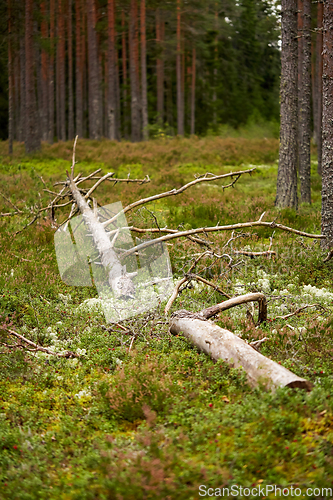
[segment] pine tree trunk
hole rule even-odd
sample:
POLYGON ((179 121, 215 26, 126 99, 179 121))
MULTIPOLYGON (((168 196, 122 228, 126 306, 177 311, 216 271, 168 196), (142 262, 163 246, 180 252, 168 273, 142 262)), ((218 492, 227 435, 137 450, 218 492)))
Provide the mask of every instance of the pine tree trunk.
POLYGON ((83 138, 83 103, 82 94, 83 90, 82 69, 82 43, 81 4, 81 0, 75 0, 76 27, 76 80, 75 84, 76 92, 76 134, 79 138, 83 138))
POLYGON ((20 39, 20 134, 19 139, 21 142, 25 142, 26 132, 26 86, 25 79, 26 71, 25 66, 26 62, 25 53, 25 42, 23 36, 20 39))
POLYGON ((108 104, 107 108, 108 112, 108 136, 110 140, 116 140, 116 92, 115 65, 115 7, 114 0, 108 0, 108 104))
POLYGON ((311 80, 312 98, 313 120, 313 141, 316 146, 317 142, 317 125, 318 121, 317 116, 317 85, 316 62, 316 49, 315 45, 314 36, 312 36, 311 47, 311 80))
POLYGON ((177 131, 178 135, 184 135, 184 121, 183 108, 182 85, 182 79, 181 56, 181 15, 180 4, 181 0, 177 0, 177 50, 176 63, 177 85, 177 131))
POLYGON ((141 136, 140 131, 140 113, 139 90, 139 85, 138 48, 138 39, 137 16, 137 0, 131 0, 130 18, 129 37, 130 67, 131 97, 131 136, 132 142, 140 141, 141 136))
POLYGON ((14 140, 18 141, 20 136, 20 124, 19 120, 20 104, 20 73, 19 54, 19 50, 17 50, 14 60, 14 71, 13 69, 14 77, 14 132, 13 136, 14 140))
POLYGON ((49 77, 48 100, 48 113, 49 117, 48 124, 48 141, 51 145, 54 140, 54 47, 55 25, 55 0, 50 0, 50 47, 49 70, 49 77))
POLYGON ((72 36, 72 0, 68 0, 68 26, 67 24, 68 30, 68 139, 72 140, 74 136, 74 117, 73 94, 73 59, 72 36))
POLYGON ((281 24, 282 32, 281 71, 281 83, 280 92, 281 112, 280 141, 279 162, 277 184, 276 206, 297 208, 297 122, 297 58, 298 47, 297 38, 297 0, 282 0, 281 6, 282 18, 281 24))
POLYGON ((59 110, 59 140, 66 141, 66 107, 65 74, 65 33, 64 4, 64 0, 58 0, 58 41, 57 50, 58 70, 59 74, 57 79, 59 87, 58 90, 59 107, 57 111, 59 110))
POLYGON ((13 110, 13 68, 12 45, 12 19, 11 4, 11 0, 8 0, 8 152, 10 156, 13 152, 13 133, 14 129, 13 110))
POLYGON ((164 53, 163 49, 164 35, 164 21, 162 17, 162 13, 161 9, 156 9, 156 40, 157 44, 158 56, 156 62, 157 86, 157 111, 159 119, 163 122, 164 118, 164 53))
POLYGON ((128 80, 127 79, 127 52, 126 43, 125 20, 125 14, 123 9, 122 12, 122 17, 121 21, 122 29, 122 74, 123 96, 123 115, 124 133, 125 139, 129 138, 128 115, 127 91, 128 80))
POLYGON ((311 129, 311 0, 300 0, 301 6, 302 23, 303 27, 301 49, 301 72, 302 70, 301 84, 298 95, 299 106, 299 172, 300 180, 301 202, 306 203, 311 203, 311 184, 310 180, 311 170, 310 151, 311 129))
POLYGON ((87 0, 87 23, 88 45, 88 73, 89 95, 89 137, 92 139, 99 139, 101 134, 100 107, 99 72, 99 65, 97 41, 97 37, 95 28, 96 16, 94 0, 87 0))
POLYGON ((141 29, 141 89, 142 97, 141 95, 142 113, 143 140, 148 140, 148 113, 147 90, 147 81, 146 50, 146 9, 145 0, 141 0, 140 6, 141 16, 141 21, 140 25, 141 29))
POLYGON ((319 0, 317 10, 317 25, 318 33, 317 31, 316 51, 317 83, 317 87, 316 91, 317 97, 316 101, 317 109, 317 145, 318 165, 317 170, 320 175, 322 174, 322 134, 323 100, 323 54, 322 56, 323 48, 323 2, 319 0))
POLYGON ((192 52, 192 72, 191 93, 191 134, 194 135, 195 133, 195 100, 196 78, 196 49, 197 48, 193 47, 192 52))
POLYGON ((214 65, 213 76, 214 74, 213 81, 214 88, 213 93, 213 122, 216 127, 217 121, 217 83, 218 85, 217 79, 218 67, 217 69, 218 63, 218 4, 216 1, 215 3, 214 27, 216 34, 214 42, 214 65))
MULTIPOLYGON (((37 100, 37 118, 36 122, 37 124, 37 132, 40 139, 42 139, 43 133, 43 124, 44 114, 43 103, 42 80, 41 53, 39 48, 37 44, 34 44, 34 55, 36 78, 37 100)), ((37 23, 34 23, 34 39, 36 40, 39 35, 37 25, 37 23)))
POLYGON ((81 46, 82 54, 81 64, 82 80, 82 109, 83 119, 82 123, 83 131, 83 137, 88 137, 88 123, 89 119, 88 112, 88 106, 89 92, 88 88, 89 84, 88 80, 87 47, 87 17, 85 5, 86 5, 86 0, 82 0, 81 22, 82 30, 81 46))
MULTIPOLYGON (((48 69, 49 64, 48 60, 48 56, 44 48, 42 48, 41 55, 41 63, 42 83, 41 87, 42 95, 42 125, 41 136, 43 141, 47 141, 48 137, 49 126, 48 119, 48 114, 49 109, 48 104, 48 86, 49 88, 48 69)), ((48 39, 48 29, 47 20, 46 5, 45 0, 42 0, 40 5, 42 18, 41 25, 41 33, 42 39, 46 42, 48 39)))
MULTIPOLYGON (((119 70, 119 62, 118 55, 117 44, 115 43, 115 76, 116 98, 116 122, 115 120, 116 126, 116 140, 120 141, 121 139, 121 126, 120 95, 120 91, 119 70)), ((117 34, 115 30, 115 41, 116 43, 117 39, 117 34)))
POLYGON ((25 147, 26 153, 31 153, 39 149, 40 149, 40 141, 38 133, 37 115, 36 108, 35 84, 34 71, 34 55, 33 32, 33 0, 26 0, 25 11, 25 49, 26 89, 26 107, 25 112, 26 112, 25 135, 25 147))
POLYGON ((333 0, 326 0, 324 3, 323 28, 323 109, 322 132, 322 234, 326 235, 327 239, 324 243, 325 247, 333 248, 333 153, 333 98, 332 100, 333 93, 333 0))

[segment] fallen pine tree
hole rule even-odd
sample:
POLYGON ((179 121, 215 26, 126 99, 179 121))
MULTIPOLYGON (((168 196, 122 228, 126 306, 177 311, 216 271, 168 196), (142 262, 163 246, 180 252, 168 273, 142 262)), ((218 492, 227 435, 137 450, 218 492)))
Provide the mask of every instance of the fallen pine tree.
POLYGON ((220 327, 208 319, 220 312, 239 305, 254 301, 259 301, 259 313, 258 324, 267 319, 267 306, 265 296, 260 293, 252 293, 233 298, 206 309, 198 313, 194 313, 184 310, 177 311, 172 314, 170 320, 170 332, 176 335, 181 333, 200 350, 208 355, 215 361, 221 359, 233 367, 238 368, 242 367, 246 373, 249 384, 253 387, 263 385, 266 389, 273 390, 279 387, 302 388, 311 391, 311 382, 299 377, 278 363, 264 356, 249 344, 229 331, 220 327))

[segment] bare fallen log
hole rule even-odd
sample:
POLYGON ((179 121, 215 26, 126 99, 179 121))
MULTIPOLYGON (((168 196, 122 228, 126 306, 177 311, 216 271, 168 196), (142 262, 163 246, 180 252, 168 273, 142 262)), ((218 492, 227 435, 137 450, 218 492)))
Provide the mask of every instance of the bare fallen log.
POLYGON ((279 387, 302 388, 307 390, 311 390, 311 382, 297 376, 283 366, 264 356, 244 341, 229 331, 218 326, 209 320, 205 320, 200 314, 194 314, 187 311, 178 311, 171 316, 170 323, 170 330, 172 334, 178 334, 182 333, 188 340, 205 353, 215 360, 222 359, 231 366, 237 368, 242 367, 246 372, 249 384, 253 387, 263 384, 264 387, 269 390, 274 390, 279 387))
POLYGON ((250 302, 257 301, 259 305, 259 312, 258 323, 267 320, 267 302, 263 293, 250 293, 245 295, 233 298, 195 313, 184 310, 177 311, 171 315, 170 324, 170 333, 175 334, 182 333, 185 337, 214 360, 222 359, 231 366, 237 368, 242 367, 246 372, 249 384, 253 387, 263 384, 268 389, 273 390, 279 387, 303 388, 311 391, 311 382, 297 376, 284 367, 259 353, 256 349, 267 338, 254 342, 252 346, 229 331, 218 326, 208 319, 212 317, 221 311, 250 302))

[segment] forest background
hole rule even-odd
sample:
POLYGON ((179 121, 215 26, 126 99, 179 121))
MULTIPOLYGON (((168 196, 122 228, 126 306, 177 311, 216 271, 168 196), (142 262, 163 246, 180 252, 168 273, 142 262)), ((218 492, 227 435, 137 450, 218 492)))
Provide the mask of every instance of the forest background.
MULTIPOLYGON (((265 0, 215 1, 172 1, 164 3, 148 0, 147 2, 102 0, 27 1, 10 0, 1 2, 1 16, 0 139, 8 138, 8 112, 10 124, 10 140, 28 141, 27 150, 38 148, 41 140, 54 141, 72 139, 76 134, 80 137, 98 138, 103 136, 113 139, 130 138, 134 141, 165 132, 171 135, 218 133, 220 124, 236 127, 249 123, 270 122, 270 134, 278 137, 280 59, 279 40, 279 15, 278 2, 265 0)), ((312 23, 316 23, 316 5, 312 23)))

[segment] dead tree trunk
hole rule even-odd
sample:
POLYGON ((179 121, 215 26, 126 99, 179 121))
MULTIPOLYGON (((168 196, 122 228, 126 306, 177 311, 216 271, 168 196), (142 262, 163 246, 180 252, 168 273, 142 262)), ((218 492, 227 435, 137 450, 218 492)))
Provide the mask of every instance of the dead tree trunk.
POLYGON ((81 194, 75 183, 73 176, 74 162, 73 162, 71 175, 68 174, 70 190, 77 206, 82 214, 84 222, 92 238, 100 257, 101 263, 107 273, 109 283, 116 296, 120 298, 134 298, 135 293, 135 289, 131 279, 126 272, 126 266, 122 265, 105 230, 104 226, 98 219, 97 213, 90 208, 86 200, 81 194))
POLYGON ((246 372, 249 384, 253 387, 263 384, 268 389, 274 390, 279 387, 303 388, 308 390, 312 389, 310 383, 304 379, 297 376, 284 367, 261 354, 244 341, 229 331, 221 328, 210 321, 205 321, 191 316, 191 313, 186 314, 180 311, 170 319, 170 329, 171 333, 176 334, 182 333, 189 340, 201 350, 215 360, 222 359, 231 366, 237 368, 242 367, 246 372))
POLYGON ((233 298, 194 314, 184 310, 173 313, 170 320, 170 331, 174 334, 183 333, 185 337, 214 360, 222 359, 234 368, 242 367, 246 372, 249 384, 253 387, 263 384, 268 389, 273 390, 279 387, 297 387, 311 390, 311 384, 304 379, 297 376, 282 366, 259 353, 250 345, 229 331, 221 328, 212 322, 207 320, 222 311, 246 303, 254 301, 259 301, 259 313, 258 324, 267 319, 267 305, 265 296, 260 293, 252 293, 233 298))
POLYGON ((280 145, 278 174, 277 183, 276 206, 281 207, 297 207, 297 53, 298 49, 297 40, 297 0, 282 0, 281 8, 282 16, 281 86, 280 89, 281 111, 280 145))

